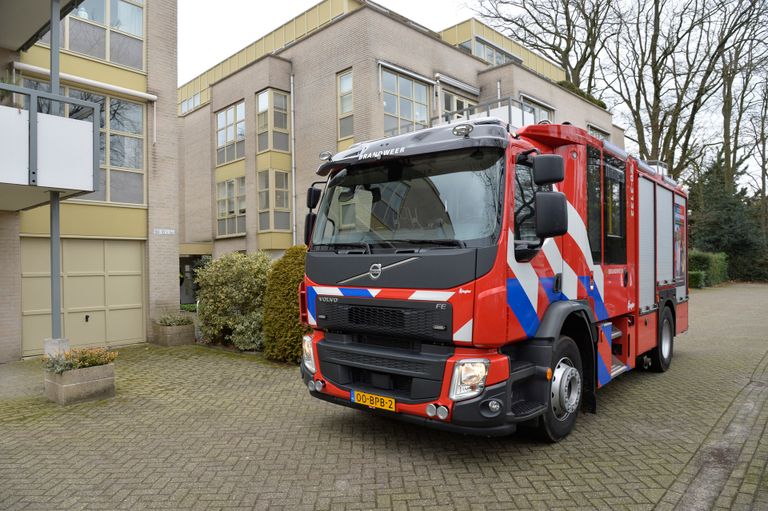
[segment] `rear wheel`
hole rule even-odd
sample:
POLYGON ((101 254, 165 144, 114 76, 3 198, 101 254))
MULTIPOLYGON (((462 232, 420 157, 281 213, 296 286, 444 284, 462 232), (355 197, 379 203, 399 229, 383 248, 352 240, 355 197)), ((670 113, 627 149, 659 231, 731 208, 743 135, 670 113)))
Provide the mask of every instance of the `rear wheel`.
POLYGON ((552 378, 550 384, 550 399, 549 406, 542 416, 539 431, 541 437, 548 442, 557 442, 564 438, 573 430, 581 404, 583 392, 583 378, 582 363, 577 345, 570 337, 561 336, 554 345, 552 364, 552 378))
POLYGON ((651 369, 656 372, 665 372, 670 366, 673 355, 674 341, 674 322, 672 313, 669 307, 665 307, 662 311, 659 329, 657 346, 650 352, 651 364, 651 369))

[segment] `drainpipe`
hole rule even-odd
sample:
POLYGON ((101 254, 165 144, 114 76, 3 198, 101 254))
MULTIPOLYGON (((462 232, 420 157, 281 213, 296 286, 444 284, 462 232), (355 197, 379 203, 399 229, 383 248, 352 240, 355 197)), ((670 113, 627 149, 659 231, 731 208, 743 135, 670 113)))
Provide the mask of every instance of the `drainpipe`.
MULTIPOLYGON (((60 241, 59 191, 51 191, 50 196, 50 240, 51 274, 51 315, 52 339, 62 339, 61 324, 61 294, 60 241)), ((51 94, 59 94, 59 86, 60 82, 59 73, 60 31, 60 0, 50 0, 51 11, 50 76, 51 94)), ((60 104, 56 102, 50 102, 57 105, 54 114, 60 110, 60 104)), ((37 108, 36 104, 30 104, 30 108, 37 108)))
POLYGON ((291 72, 290 79, 290 95, 291 125, 291 161, 292 187, 293 191, 292 198, 292 244, 297 245, 297 200, 296 177, 296 138, 295 133, 296 129, 295 124, 294 74, 291 72))

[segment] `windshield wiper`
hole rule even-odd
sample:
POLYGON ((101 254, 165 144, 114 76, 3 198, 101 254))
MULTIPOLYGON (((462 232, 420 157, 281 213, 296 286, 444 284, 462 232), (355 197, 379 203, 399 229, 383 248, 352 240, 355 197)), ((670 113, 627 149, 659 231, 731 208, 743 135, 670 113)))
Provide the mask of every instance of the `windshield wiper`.
POLYGON ((464 241, 455 239, 432 240, 412 239, 395 239, 390 241, 395 243, 400 242, 415 244, 432 245, 450 247, 455 247, 466 248, 466 244, 464 241))
POLYGON ((342 247, 354 247, 363 248, 365 251, 365 253, 372 253, 370 244, 366 242, 338 242, 334 243, 314 244, 313 243, 312 248, 322 247, 326 247, 332 249, 342 247))

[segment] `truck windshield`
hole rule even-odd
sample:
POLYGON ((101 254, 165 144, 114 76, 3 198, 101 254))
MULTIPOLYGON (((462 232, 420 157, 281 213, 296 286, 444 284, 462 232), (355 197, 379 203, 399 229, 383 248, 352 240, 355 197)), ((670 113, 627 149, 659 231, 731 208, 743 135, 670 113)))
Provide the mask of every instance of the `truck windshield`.
POLYGON ((379 249, 462 247, 477 247, 488 246, 497 242, 502 218, 502 198, 504 164, 503 151, 495 148, 478 148, 469 150, 453 151, 400 159, 372 165, 352 166, 342 170, 331 179, 324 194, 312 240, 314 249, 328 248, 361 249, 368 252, 374 247, 379 249))

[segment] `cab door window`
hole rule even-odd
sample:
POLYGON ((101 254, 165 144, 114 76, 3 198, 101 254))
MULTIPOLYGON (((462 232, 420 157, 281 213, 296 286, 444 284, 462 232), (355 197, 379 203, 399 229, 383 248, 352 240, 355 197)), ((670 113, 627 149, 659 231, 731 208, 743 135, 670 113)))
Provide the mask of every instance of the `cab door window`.
POLYGON ((605 264, 626 264, 626 193, 625 176, 626 162, 606 153, 604 160, 604 248, 605 264))

